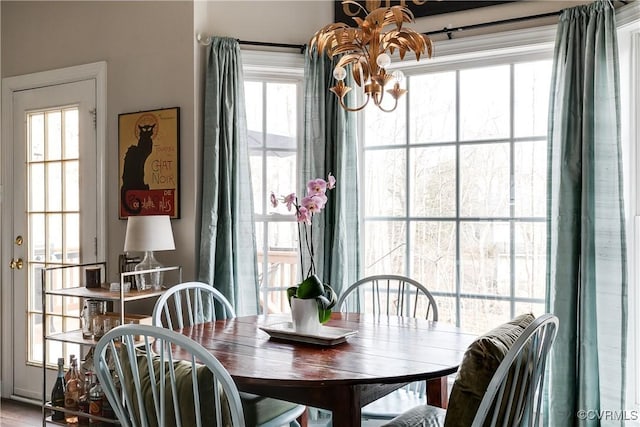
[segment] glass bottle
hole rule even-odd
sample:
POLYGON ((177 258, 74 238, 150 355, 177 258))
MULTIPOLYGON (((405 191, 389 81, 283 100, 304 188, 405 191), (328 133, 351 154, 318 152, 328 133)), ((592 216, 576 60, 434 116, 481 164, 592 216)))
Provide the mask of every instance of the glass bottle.
MULTIPOLYGON (((103 391, 97 376, 95 376, 95 383, 91 388, 89 392, 89 414, 91 415, 102 416, 102 399, 103 391)), ((102 426, 102 422, 98 419, 90 418, 89 421, 89 425, 93 427, 97 427, 102 426)))
MULTIPOLYGON (((79 401, 79 411, 86 414, 89 414, 89 410, 90 402, 89 393, 92 386, 93 375, 91 371, 86 371, 85 374, 84 382, 79 401)), ((78 416, 78 426, 85 426, 89 425, 89 416, 78 416)))
MULTIPOLYGON (((65 397, 65 392, 66 390, 64 378, 64 358, 58 358, 58 374, 53 388, 51 394, 51 405, 58 407, 64 407, 65 397)), ((65 418, 65 412, 53 410, 51 419, 55 421, 63 421, 65 418)))
MULTIPOLYGON (((71 365, 65 377, 66 383, 66 387, 64 405, 65 409, 78 412, 79 408, 79 400, 82 384, 79 377, 77 366, 77 360, 74 355, 70 356, 71 365)), ((68 412, 64 414, 67 424, 78 424, 78 415, 68 412)))

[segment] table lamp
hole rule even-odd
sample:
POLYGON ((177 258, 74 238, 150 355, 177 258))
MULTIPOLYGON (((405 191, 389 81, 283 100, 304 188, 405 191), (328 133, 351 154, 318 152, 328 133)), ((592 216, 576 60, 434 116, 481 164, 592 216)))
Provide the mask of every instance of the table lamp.
MULTIPOLYGON (((125 252, 135 251, 144 252, 145 254, 141 262, 135 266, 134 271, 141 271, 157 269, 164 266, 154 258, 154 251, 171 250, 175 250, 174 240, 171 226, 170 217, 166 215, 155 215, 151 216, 128 216, 127 225, 124 247, 125 252)), ((139 290, 153 289, 158 290, 162 284, 162 272, 150 273, 136 275, 136 282, 139 290)))

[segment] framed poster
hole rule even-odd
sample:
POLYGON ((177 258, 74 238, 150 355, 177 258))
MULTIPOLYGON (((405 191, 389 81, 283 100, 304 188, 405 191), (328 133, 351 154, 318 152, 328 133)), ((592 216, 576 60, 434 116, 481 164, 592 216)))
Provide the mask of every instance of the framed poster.
POLYGON ((164 109, 118 114, 118 141, 120 189, 119 216, 121 220, 129 216, 150 215, 168 215, 172 218, 179 218, 179 107, 164 109))

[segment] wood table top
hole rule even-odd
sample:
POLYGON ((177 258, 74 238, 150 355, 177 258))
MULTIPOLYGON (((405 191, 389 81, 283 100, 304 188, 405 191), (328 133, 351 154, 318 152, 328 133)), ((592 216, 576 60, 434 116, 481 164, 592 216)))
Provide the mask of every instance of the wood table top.
POLYGON ((456 371, 464 352, 475 336, 461 332, 458 328, 447 324, 411 318, 379 316, 354 313, 333 313, 331 320, 325 325, 356 330, 357 334, 348 338, 347 342, 329 346, 292 342, 272 338, 257 327, 291 321, 288 315, 247 316, 196 325, 189 328, 184 328, 181 332, 198 342, 216 356, 237 382, 247 383, 268 381, 299 386, 303 384, 309 387, 322 386, 328 383, 372 383, 409 381, 441 377, 456 371))

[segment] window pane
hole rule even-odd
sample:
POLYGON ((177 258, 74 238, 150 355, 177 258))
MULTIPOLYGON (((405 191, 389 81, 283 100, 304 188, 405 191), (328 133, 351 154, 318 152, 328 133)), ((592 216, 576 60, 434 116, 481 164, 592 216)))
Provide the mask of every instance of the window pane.
POLYGON ((482 140, 509 137, 510 133, 510 68, 507 64, 499 66, 478 68, 460 71, 460 140, 482 140))
POLYGON ((406 223, 403 221, 369 221, 365 224, 364 255, 365 262, 364 271, 365 276, 377 274, 404 274, 405 270, 406 234, 406 223))
POLYGON ((62 179, 61 172, 62 174, 61 163, 58 162, 54 163, 46 163, 46 172, 47 176, 46 181, 46 206, 48 211, 60 211, 62 208, 62 179))
POLYGON ((269 200, 272 190, 278 198, 296 192, 295 184, 296 182, 296 152, 274 151, 267 151, 267 163, 266 167, 267 175, 267 192, 265 195, 267 198, 268 207, 267 211, 270 213, 277 213, 287 215, 295 215, 295 208, 290 212, 282 202, 274 209, 269 200))
POLYGON ((30 211, 35 211, 42 212, 45 208, 45 188, 44 163, 33 163, 28 166, 30 176, 29 179, 29 199, 30 205, 29 207, 30 211))
POLYGON ((250 148, 261 147, 263 144, 263 94, 262 90, 263 86, 262 82, 246 81, 244 87, 245 91, 246 109, 246 114, 248 133, 248 143, 250 148))
POLYGON ((456 72, 451 72, 428 74, 410 77, 410 90, 408 94, 410 105, 410 143, 448 142, 456 140, 456 72))
POLYGON ((460 327, 465 331, 478 334, 486 333, 495 327, 510 320, 511 320, 510 305, 509 301, 500 301, 488 299, 467 299, 463 298, 461 301, 461 321, 460 327))
POLYGON ((487 223, 472 223, 466 222, 461 224, 460 250, 461 254, 461 276, 462 292, 481 295, 497 295, 508 296, 510 292, 510 233, 508 223, 491 222, 487 223))
POLYGON ((373 150, 365 152, 365 180, 364 185, 367 196, 365 200, 365 216, 402 216, 406 214, 406 151, 399 149, 373 150))
POLYGON ((64 209, 68 211, 71 210, 75 211, 79 210, 80 187, 79 186, 79 161, 68 161, 63 163, 64 167, 64 182, 65 188, 64 195, 64 209))
POLYGON ((411 223, 411 244, 412 276, 427 287, 430 291, 447 292, 451 293, 455 292, 455 266, 456 252, 455 221, 435 221, 429 222, 417 221, 411 223))
POLYGON ((460 208, 462 216, 471 217, 504 217, 509 215, 510 186, 509 175, 509 145, 505 143, 499 144, 465 145, 460 148, 460 208))
POLYGON ((547 155, 547 145, 546 141, 526 141, 516 143, 514 150, 515 211, 515 216, 526 217, 544 217, 546 214, 546 203, 547 175, 546 171, 547 155))
POLYGON ((289 312, 288 301, 286 295, 286 289, 291 286, 299 282, 299 259, 297 223, 293 222, 269 222, 268 276, 263 284, 272 288, 267 297, 266 308, 268 313, 278 313, 289 312))
POLYGON ((537 223, 515 223, 515 230, 514 252, 515 260, 515 288, 517 297, 545 299, 546 263, 546 222, 539 222, 537 223))
POLYGON ((286 148, 295 149, 297 146, 296 134, 297 136, 297 120, 295 119, 297 115, 296 92, 296 85, 287 83, 267 83, 267 100, 266 104, 267 120, 267 136, 266 143, 271 148, 286 148))
POLYGON ((515 304, 515 316, 528 313, 532 313, 536 317, 546 313, 545 307, 545 303, 537 303, 519 302, 515 304))
POLYGON ((80 215, 77 213, 68 213, 64 214, 65 224, 65 239, 64 258, 64 262, 69 263, 79 263, 80 257, 80 232, 79 227, 80 215))
POLYGON ((456 203, 455 197, 456 191, 456 151, 454 146, 445 146, 443 147, 415 148, 410 150, 411 196, 411 215, 421 217, 450 217, 455 215, 456 203))
POLYGON ((548 111, 548 100, 552 68, 551 60, 514 64, 514 102, 515 106, 514 113, 514 132, 516 137, 541 136, 545 136, 547 131, 548 111))
POLYGON ((78 115, 78 109, 76 108, 64 110, 64 159, 75 159, 79 158, 79 138, 78 134, 79 130, 78 115))
POLYGON ((30 141, 29 142, 29 161, 40 161, 44 160, 45 149, 44 144, 44 113, 38 113, 36 114, 30 114, 29 117, 30 121, 29 134, 30 141))
MULTIPOLYGON (((448 323, 456 325, 457 313, 458 310, 457 305, 457 299, 454 297, 450 297, 434 296, 438 310, 438 322, 448 323)), ((429 285, 424 285, 427 286, 429 289, 429 285)))
POLYGON ((250 163, 251 179, 253 196, 254 212, 256 214, 263 214, 264 212, 266 201, 264 195, 267 191, 264 187, 265 183, 263 177, 262 159, 263 159, 262 151, 251 151, 249 159, 250 163))
POLYGON ((57 160, 61 159, 62 139, 62 133, 61 112, 59 111, 46 112, 46 131, 47 139, 46 143, 47 151, 47 160, 57 160))
POLYGON ((62 262, 63 228, 62 215, 58 214, 49 214, 47 217, 47 229, 50 240, 47 244, 47 250, 50 251, 48 260, 52 262, 62 262))
POLYGON ((399 100, 399 104, 395 111, 391 112, 384 112, 372 105, 368 105, 364 110, 365 122, 367 123, 364 133, 364 146, 376 146, 406 144, 406 96, 399 100))

